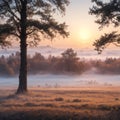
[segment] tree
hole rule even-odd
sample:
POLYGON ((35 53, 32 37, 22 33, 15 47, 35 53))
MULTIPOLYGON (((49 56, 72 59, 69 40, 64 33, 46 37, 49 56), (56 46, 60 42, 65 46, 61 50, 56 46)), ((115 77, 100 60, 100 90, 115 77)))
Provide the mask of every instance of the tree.
POLYGON ((74 51, 72 48, 70 48, 68 49, 62 53, 62 60, 67 71, 70 72, 74 71, 76 69, 77 71, 77 66, 79 65, 77 65, 79 58, 77 57, 77 53, 75 52, 74 51))
MULTIPOLYGON (((95 22, 99 24, 100 24, 100 28, 104 28, 102 27, 107 26, 111 24, 115 25, 114 26, 114 27, 118 27, 120 24, 120 0, 111 0, 108 2, 103 2, 100 0, 92 0, 93 4, 94 3, 96 4, 91 8, 89 12, 91 15, 95 15, 98 19, 95 22)), ((103 49, 107 47, 110 43, 115 44, 117 46, 119 46, 120 42, 120 34, 117 33, 117 31, 113 31, 113 32, 106 34, 105 34, 95 41, 94 44, 93 44, 98 52, 99 53, 101 53, 103 49)))
MULTIPOLYGON (((9 36, 13 36, 19 40, 20 44, 20 68, 19 81, 19 85, 17 91, 17 93, 23 93, 27 92, 27 46, 28 44, 32 45, 36 45, 44 37, 52 39, 50 38, 52 38, 56 37, 57 33, 63 36, 64 37, 68 36, 68 32, 65 31, 66 27, 65 23, 61 23, 61 24, 56 21, 54 17, 56 12, 60 12, 60 14, 64 14, 66 6, 69 4, 68 0, 1 0, 0 3, 0 19, 2 24, 0 24, 0 41, 4 41, 5 38, 6 40, 9 36), (42 34, 43 36, 42 38, 41 36, 42 34)), ((12 41, 9 37, 9 43, 12 43, 12 41)), ((6 45, 7 45, 8 42, 2 42, 6 45)))

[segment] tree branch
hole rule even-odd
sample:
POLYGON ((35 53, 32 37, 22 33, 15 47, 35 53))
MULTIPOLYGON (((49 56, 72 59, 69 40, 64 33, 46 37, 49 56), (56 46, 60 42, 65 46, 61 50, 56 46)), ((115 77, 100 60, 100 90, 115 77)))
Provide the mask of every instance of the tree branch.
POLYGON ((8 8, 9 13, 11 13, 19 22, 20 20, 11 9, 9 3, 5 0, 3 0, 7 6, 8 8))
POLYGON ((16 7, 18 12, 20 13, 20 5, 18 0, 15 0, 16 7))

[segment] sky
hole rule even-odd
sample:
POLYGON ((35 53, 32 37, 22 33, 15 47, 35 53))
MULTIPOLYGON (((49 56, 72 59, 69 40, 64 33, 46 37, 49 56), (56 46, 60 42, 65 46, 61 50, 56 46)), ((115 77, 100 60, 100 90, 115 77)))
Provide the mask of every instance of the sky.
MULTIPOLYGON (((48 46, 48 45, 52 47, 67 48, 93 48, 93 44, 95 40, 99 38, 99 37, 105 33, 108 33, 113 31, 113 26, 107 27, 109 28, 105 27, 104 29, 100 30, 99 27, 100 27, 99 25, 95 23, 96 17, 94 15, 90 15, 89 13, 89 9, 93 6, 93 3, 91 3, 91 0, 70 0, 70 2, 69 6, 66 7, 66 11, 64 16, 62 16, 59 14, 58 13, 55 17, 55 19, 61 23, 65 22, 66 24, 67 26, 68 24, 67 31, 71 34, 66 38, 58 37, 52 40, 53 41, 44 39, 38 44, 41 46, 48 46)), ((105 2, 111 0, 102 0, 105 2)))
MULTIPOLYGON (((106 32, 110 32, 113 30, 110 28, 105 28, 101 30, 99 29, 99 25, 95 23, 96 18, 95 17, 94 15, 91 15, 87 12, 89 12, 89 8, 91 8, 93 4, 92 5, 91 0, 70 0, 70 5, 66 8, 66 12, 65 16, 62 17, 58 15, 56 18, 57 19, 61 22, 63 22, 65 21, 68 26, 67 32, 68 30, 70 34, 68 38, 64 38, 64 40, 62 37, 58 38, 55 38, 52 42, 48 40, 44 40, 39 44, 44 45, 49 45, 53 47, 60 47, 67 48, 65 47, 77 48, 88 48, 93 47, 92 45, 94 41, 100 37, 100 35, 104 34, 106 32)), ((109 1, 107 0, 102 0, 105 1, 109 1)))

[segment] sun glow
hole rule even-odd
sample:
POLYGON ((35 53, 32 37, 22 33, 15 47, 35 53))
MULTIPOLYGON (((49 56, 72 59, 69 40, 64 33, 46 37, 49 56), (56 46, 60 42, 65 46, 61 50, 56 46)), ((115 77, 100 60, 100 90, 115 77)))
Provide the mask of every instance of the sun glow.
POLYGON ((88 43, 90 41, 91 35, 90 30, 85 29, 81 29, 83 30, 80 30, 79 35, 79 40, 84 43, 88 43))

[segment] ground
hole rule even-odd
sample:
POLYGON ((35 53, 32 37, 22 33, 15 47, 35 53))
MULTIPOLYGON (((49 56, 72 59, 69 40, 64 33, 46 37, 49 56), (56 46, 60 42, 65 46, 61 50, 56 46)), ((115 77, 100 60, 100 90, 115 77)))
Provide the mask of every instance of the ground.
POLYGON ((98 87, 91 87, 71 88, 39 88, 41 87, 35 88, 30 88, 28 93, 24 95, 15 95, 15 89, 11 88, 12 89, 1 89, 0 92, 0 120, 120 120, 120 87, 106 86, 100 86, 98 87))

